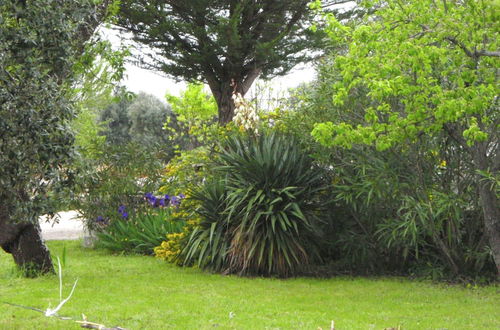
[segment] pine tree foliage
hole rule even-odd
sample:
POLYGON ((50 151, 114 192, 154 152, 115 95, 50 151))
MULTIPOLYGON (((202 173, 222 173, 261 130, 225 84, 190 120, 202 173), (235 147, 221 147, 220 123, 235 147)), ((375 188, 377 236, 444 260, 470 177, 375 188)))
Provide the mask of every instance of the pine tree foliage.
POLYGON ((319 39, 309 28, 313 15, 308 6, 308 0, 245 0, 241 1, 229 0, 211 0, 171 1, 149 0, 133 1, 127 0, 122 2, 119 26, 133 33, 135 41, 149 46, 153 50, 142 59, 143 65, 155 70, 161 71, 178 79, 185 79, 189 81, 202 81, 208 83, 218 105, 219 111, 219 122, 226 123, 234 116, 234 105, 230 98, 234 90, 244 95, 258 76, 266 78, 285 74, 298 63, 310 60, 315 53, 309 51, 318 45, 319 39))

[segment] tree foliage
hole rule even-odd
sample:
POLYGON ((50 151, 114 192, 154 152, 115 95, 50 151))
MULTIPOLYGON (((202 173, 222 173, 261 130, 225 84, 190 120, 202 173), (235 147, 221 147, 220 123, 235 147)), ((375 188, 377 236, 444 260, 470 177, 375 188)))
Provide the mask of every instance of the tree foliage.
POLYGON ((341 122, 327 122, 316 125, 313 134, 321 143, 328 145, 334 144, 350 147, 356 144, 374 144, 378 150, 386 150, 392 146, 404 143, 414 143, 423 135, 438 136, 445 134, 457 144, 456 149, 471 161, 470 174, 477 175, 475 187, 480 196, 485 228, 496 264, 500 267, 500 211, 496 193, 500 163, 500 156, 498 96, 498 73, 499 41, 495 36, 499 28, 498 12, 499 6, 495 1, 472 1, 454 2, 420 1, 366 1, 367 5, 376 13, 363 24, 354 28, 344 25, 330 15, 326 17, 329 23, 328 32, 334 42, 348 42, 348 54, 335 58, 335 65, 342 78, 334 86, 333 104, 342 104, 349 95, 363 88, 367 90, 370 102, 363 110, 363 120, 357 125, 341 122))
POLYGON ((363 123, 364 110, 370 103, 367 88, 360 88, 350 94, 342 105, 332 105, 332 98, 335 93, 330 87, 342 79, 338 70, 332 64, 338 52, 334 51, 317 67, 318 79, 296 90, 290 100, 289 110, 278 115, 275 119, 275 127, 293 134, 301 140, 301 144, 324 166, 330 169, 334 178, 332 182, 332 191, 337 205, 329 211, 336 215, 336 220, 326 234, 331 245, 322 253, 332 264, 331 269, 335 271, 346 271, 364 274, 407 274, 432 278, 475 279, 486 279, 495 274, 493 258, 490 253, 487 237, 481 218, 481 209, 477 192, 474 188, 475 174, 470 168, 471 162, 463 153, 460 147, 445 133, 433 136, 421 135, 415 143, 394 146, 384 151, 379 151, 372 145, 355 144, 349 149, 318 144, 309 133, 318 121, 344 122, 354 126, 363 123))
POLYGON ((197 119, 202 120, 211 120, 217 113, 217 106, 213 96, 207 95, 203 89, 203 84, 199 83, 190 83, 187 87, 181 94, 179 97, 167 94, 166 98, 168 102, 172 107, 172 111, 177 115, 177 119, 183 122, 197 119))
POLYGON ((179 97, 167 94, 166 99, 172 107, 172 111, 176 116, 168 118, 164 128, 170 133, 170 140, 176 143, 176 149, 190 150, 200 146, 216 142, 214 138, 218 132, 216 125, 217 105, 214 98, 205 92, 203 84, 199 83, 189 83, 186 90, 182 91, 179 97))
POLYGON ((112 102, 103 108, 98 110, 98 121, 105 126, 104 135, 108 144, 121 145, 128 143, 131 139, 129 129, 130 131, 130 120, 127 109, 133 101, 134 96, 133 95, 123 91, 118 91, 115 102, 112 102))
POLYGON ((307 0, 282 1, 278 0, 240 1, 218 0, 174 1, 140 0, 142 1, 122 1, 120 17, 118 25, 133 33, 135 41, 148 45, 153 49, 144 63, 149 67, 166 73, 178 79, 183 78, 189 81, 202 81, 208 83, 218 105, 220 123, 228 123, 234 114, 234 104, 230 101, 233 90, 244 95, 258 76, 270 77, 287 73, 295 64, 311 59, 311 53, 304 50, 313 48, 317 40, 308 28, 308 22, 312 17, 307 0))
POLYGON ((41 238, 37 220, 40 215, 52 211, 50 195, 55 189, 71 180, 67 172, 72 154, 73 135, 67 124, 74 116, 74 83, 77 76, 84 74, 83 68, 92 65, 92 61, 84 62, 82 55, 88 50, 87 43, 100 23, 109 16, 113 1, 52 1, 48 0, 32 1, 0 1, 0 201, 0 247, 12 254, 17 265, 31 275, 52 271, 52 264, 49 253, 41 238))
POLYGON ((119 145, 123 145, 132 142, 145 146, 161 145, 165 148, 172 149, 172 146, 167 145, 169 142, 168 136, 171 132, 164 130, 163 127, 165 122, 170 121, 176 122, 174 114, 169 106, 153 95, 142 92, 136 95, 129 92, 120 91, 113 102, 99 111, 99 122, 106 127, 104 133, 108 144, 119 145))
POLYGON ((128 107, 127 110, 130 122, 130 126, 129 133, 132 140, 137 143, 145 145, 151 145, 157 143, 166 146, 165 144, 168 143, 168 138, 167 133, 163 128, 164 123, 166 122, 168 118, 173 116, 171 108, 166 104, 153 95, 144 93, 139 93, 128 107))
POLYGON ((23 2, 11 1, 3 1, 0 6, 0 117, 0 199, 8 210, 9 218, 17 220, 31 220, 41 213, 45 211, 47 192, 50 186, 65 179, 62 173, 66 162, 70 159, 73 137, 71 131, 67 129, 67 123, 75 116, 68 90, 74 77, 73 68, 84 48, 84 44, 91 36, 103 16, 103 12, 96 12, 100 7, 89 1, 42 1, 23 2))

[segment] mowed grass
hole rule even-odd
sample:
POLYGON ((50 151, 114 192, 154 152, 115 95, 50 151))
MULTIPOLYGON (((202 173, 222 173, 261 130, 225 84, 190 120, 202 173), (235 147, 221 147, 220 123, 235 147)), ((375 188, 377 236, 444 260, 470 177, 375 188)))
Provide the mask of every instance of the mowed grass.
MULTIPOLYGON (((336 329, 381 329, 401 326, 401 329, 500 329, 500 293, 498 285, 472 289, 393 278, 358 278, 340 277, 328 279, 300 278, 282 280, 278 279, 246 278, 208 274, 196 269, 180 268, 150 257, 134 256, 114 256, 98 250, 82 249, 78 241, 48 242, 53 256, 62 256, 64 245, 66 250, 66 263, 63 269, 64 282, 63 297, 68 294, 75 279, 79 279, 74 295, 60 311, 60 315, 81 319, 82 312, 91 321, 111 326, 119 326, 131 329, 314 329, 329 329, 331 320, 335 321, 336 329)), ((0 301, 45 309, 50 305, 54 307, 59 303, 58 276, 45 276, 34 279, 26 279, 17 275, 10 255, 0 252, 0 301)), ((0 303, 0 329, 80 329, 79 325, 71 321, 45 317, 40 313, 0 303)))

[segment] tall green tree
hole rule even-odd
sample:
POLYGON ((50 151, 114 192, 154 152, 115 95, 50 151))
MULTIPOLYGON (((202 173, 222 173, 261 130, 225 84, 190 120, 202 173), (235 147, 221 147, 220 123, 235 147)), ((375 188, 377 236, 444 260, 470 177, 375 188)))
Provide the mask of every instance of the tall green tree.
POLYGON ((335 58, 335 66, 343 78, 334 87, 334 103, 342 104, 347 97, 361 88, 367 88, 370 102, 364 110, 364 121, 358 125, 329 122, 318 124, 312 133, 319 141, 327 145, 335 144, 350 147, 355 144, 374 144, 380 150, 385 150, 392 146, 412 143, 423 135, 435 136, 446 134, 458 145, 456 152, 462 153, 464 159, 471 159, 470 174, 476 176, 475 188, 480 198, 483 216, 483 224, 488 237, 491 250, 500 275, 500 208, 499 197, 500 143, 499 136, 500 115, 498 100, 499 89, 498 76, 500 45, 497 35, 500 28, 499 12, 500 4, 492 0, 476 1, 389 0, 365 2, 374 15, 362 25, 352 28, 343 24, 330 15, 325 16, 329 23, 328 32, 331 37, 336 36, 349 44, 348 54, 335 58))
POLYGON ((50 192, 68 179, 65 170, 70 159, 73 136, 67 125, 74 116, 71 88, 75 77, 75 65, 86 50, 86 42, 91 38, 101 21, 107 17, 110 1, 91 1, 47 0, 25 1, 6 0, 0 2, 0 198, 0 247, 13 255, 16 264, 34 274, 53 271, 50 255, 40 236, 38 216, 51 211, 49 200, 50 192))
MULTIPOLYGON (((133 33, 134 41, 150 46, 152 51, 143 62, 147 67, 163 72, 178 79, 183 78, 189 81, 202 81, 208 84, 214 96, 218 106, 219 123, 224 124, 230 121, 234 115, 233 91, 245 95, 257 77, 261 76, 265 78, 284 74, 297 64, 311 59, 312 53, 306 50, 314 48, 318 40, 308 27, 313 14, 308 7, 309 0, 245 0, 241 1, 229 0, 201 0, 179 1, 142 0, 138 1, 124 0, 121 4, 119 26, 133 33)), ((328 2, 346 2, 341 0, 328 2)))

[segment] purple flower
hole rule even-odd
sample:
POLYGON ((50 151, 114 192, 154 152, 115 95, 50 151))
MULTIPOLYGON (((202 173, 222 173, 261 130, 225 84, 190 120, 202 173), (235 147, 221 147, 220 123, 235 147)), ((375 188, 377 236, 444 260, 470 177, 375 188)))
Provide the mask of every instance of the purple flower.
POLYGON ((107 225, 109 221, 107 220, 109 219, 107 219, 102 216, 98 216, 95 220, 96 223, 100 225, 107 225))
POLYGON ((178 195, 179 199, 184 199, 186 196, 182 193, 178 195))
POLYGON ((164 207, 166 204, 166 200, 164 198, 160 198, 159 201, 159 206, 164 207))
POLYGON ((170 200, 170 196, 167 194, 164 196, 165 200, 169 201, 170 200))
POLYGON ((180 200, 177 196, 173 196, 172 198, 171 196, 170 204, 173 206, 178 206, 180 204, 180 200))
POLYGON ((153 196, 148 200, 151 206, 156 207, 157 205, 157 198, 154 196, 153 196))
POLYGON ((126 207, 124 205, 120 205, 118 209, 118 211, 121 215, 123 219, 129 218, 128 217, 128 212, 126 212, 126 207))

